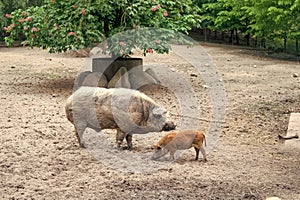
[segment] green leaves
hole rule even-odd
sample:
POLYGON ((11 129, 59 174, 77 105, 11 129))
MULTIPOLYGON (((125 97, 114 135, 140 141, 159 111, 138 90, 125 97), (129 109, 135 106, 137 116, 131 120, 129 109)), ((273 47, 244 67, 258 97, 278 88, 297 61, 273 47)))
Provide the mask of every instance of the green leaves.
POLYGON ((168 53, 170 48, 167 42, 179 36, 175 32, 182 32, 187 33, 195 26, 199 25, 200 19, 198 7, 194 5, 191 0, 181 1, 183 0, 147 0, 143 1, 139 0, 71 0, 67 1, 51 0, 47 0, 43 6, 37 7, 30 7, 24 11, 30 19, 23 22, 18 23, 18 19, 22 18, 23 10, 18 10, 12 13, 13 19, 16 27, 10 27, 7 31, 8 37, 6 38, 7 44, 12 44, 14 40, 20 33, 24 34, 26 39, 24 43, 30 46, 37 46, 47 49, 51 52, 62 52, 70 49, 75 50, 91 46, 102 41, 106 38, 113 36, 108 43, 110 53, 116 55, 123 55, 130 54, 135 47, 143 50, 145 54, 154 51, 161 53, 168 53), (170 31, 165 31, 158 33, 144 29, 144 27, 150 27, 159 29, 163 28, 170 31), (130 34, 129 36, 119 35, 123 30, 130 34))
POLYGON ((252 35, 273 41, 283 39, 286 41, 288 39, 300 39, 300 0, 242 0, 238 1, 232 0, 204 0, 200 1, 193 1, 198 4, 201 10, 202 27, 207 27, 213 30, 239 32, 246 34, 252 34, 252 35))
POLYGON ((288 0, 284 1, 280 0, 272 1, 265 1, 261 0, 252 2, 252 7, 248 9, 253 17, 253 23, 252 27, 255 31, 255 35, 264 37, 272 39, 293 37, 295 29, 299 29, 299 23, 295 19, 299 18, 299 13, 293 13, 293 8, 298 1, 292 0, 288 0))
POLYGON ((98 22, 98 18, 91 15, 88 6, 90 2, 80 1, 76 1, 50 1, 43 6, 37 7, 29 7, 24 11, 20 9, 13 12, 12 15, 12 21, 15 25, 10 34, 6 39, 8 45, 12 45, 16 37, 22 32, 26 38, 26 39, 23 43, 30 46, 36 46, 48 49, 51 53, 72 50, 81 49, 85 47, 90 46, 95 42, 99 42, 103 40, 102 35, 99 31, 98 22))
POLYGON ((171 48, 170 44, 171 44, 172 40, 181 41, 182 43, 189 44, 184 38, 181 34, 175 32, 175 31, 167 29, 145 28, 137 28, 139 29, 134 29, 122 32, 114 35, 107 40, 109 48, 108 51, 113 53, 114 56, 119 56, 130 55, 133 49, 142 49, 145 56, 148 53, 153 53, 154 51, 158 53, 168 53, 171 48))

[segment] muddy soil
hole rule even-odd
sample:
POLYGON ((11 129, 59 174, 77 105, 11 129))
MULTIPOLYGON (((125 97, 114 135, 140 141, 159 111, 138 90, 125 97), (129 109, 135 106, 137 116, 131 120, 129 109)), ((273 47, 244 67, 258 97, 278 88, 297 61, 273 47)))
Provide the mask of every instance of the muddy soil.
MULTIPOLYGON (((298 61, 289 61, 266 57, 259 52, 239 47, 204 45, 204 49, 211 57, 218 68, 220 83, 224 84, 226 93, 226 118, 222 125, 221 133, 213 150, 209 152, 206 163, 201 160, 193 161, 195 155, 193 149, 177 154, 177 159, 173 162, 166 160, 158 161, 154 164, 149 159, 151 152, 151 145, 166 133, 152 133, 146 136, 134 136, 134 147, 133 151, 115 149, 113 137, 115 133, 111 130, 100 135, 87 128, 86 135, 107 137, 109 152, 117 158, 127 157, 121 167, 113 161, 106 162, 110 157, 97 157, 88 149, 80 148, 73 130, 73 125, 67 121, 64 111, 65 100, 72 92, 75 77, 86 62, 86 58, 75 57, 70 54, 49 54, 45 51, 35 48, 0 48, 0 114, 0 199, 7 199, 264 199, 271 196, 277 196, 283 199, 300 199, 300 151, 284 148, 283 143, 278 140, 278 134, 286 134, 289 116, 293 112, 300 112, 300 78, 295 75, 300 75, 300 65, 298 61), (133 171, 137 168, 125 168, 129 158, 150 167, 159 166, 155 170, 133 171)), ((189 118, 189 122, 195 122, 207 132, 211 111, 211 105, 209 97, 209 87, 201 77, 196 74, 188 63, 179 59, 177 55, 173 53, 166 55, 149 55, 144 60, 144 64, 160 63, 168 67, 171 71, 180 74, 188 80, 194 89, 199 104, 192 109, 200 109, 201 117, 189 118)), ((178 124, 179 129, 184 127, 180 112, 181 108, 175 95, 164 88, 149 88, 145 87, 143 91, 169 110, 169 117, 178 124)), ((96 146, 101 144, 98 139, 96 146)), ((182 104, 190 107, 194 105, 182 104)))

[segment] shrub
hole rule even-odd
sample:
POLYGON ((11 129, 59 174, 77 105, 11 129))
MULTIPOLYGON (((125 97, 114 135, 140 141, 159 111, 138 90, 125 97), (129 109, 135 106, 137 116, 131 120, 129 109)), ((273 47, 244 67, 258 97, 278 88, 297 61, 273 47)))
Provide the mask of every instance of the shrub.
POLYGON ((169 40, 179 37, 180 41, 184 41, 183 37, 177 34, 179 32, 187 33, 193 27, 199 25, 198 7, 193 6, 192 1, 174 0, 136 0, 130 1, 126 0, 122 1, 116 0, 112 1, 104 0, 72 0, 68 1, 48 0, 43 6, 35 7, 31 7, 25 10, 17 10, 11 13, 12 25, 6 27, 9 36, 5 38, 7 45, 12 45, 19 33, 24 34, 26 38, 23 44, 40 47, 47 49, 52 53, 85 48, 103 41, 107 38, 112 38, 108 41, 109 49, 109 53, 113 55, 127 55, 131 53, 132 49, 139 48, 143 50, 145 54, 154 51, 161 53, 167 53, 171 47, 167 45, 169 40), (123 37, 111 37, 122 33, 124 31, 131 31, 129 37, 124 38, 124 41, 118 41, 123 37), (151 27, 151 29, 145 29, 145 27, 151 27), (151 33, 154 29, 159 30, 151 33))

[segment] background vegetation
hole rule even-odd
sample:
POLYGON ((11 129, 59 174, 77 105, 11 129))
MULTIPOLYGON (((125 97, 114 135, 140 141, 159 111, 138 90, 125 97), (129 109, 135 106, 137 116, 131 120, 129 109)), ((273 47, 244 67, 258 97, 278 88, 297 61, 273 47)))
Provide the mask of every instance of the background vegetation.
POLYGON ((42 0, 1 0, 0 5, 0 14, 1 38, 2 42, 7 35, 6 43, 13 43, 15 39, 26 40, 28 45, 39 46, 46 48, 51 48, 52 44, 57 43, 53 48, 53 52, 90 46, 93 42, 102 40, 102 36, 110 36, 117 32, 145 26, 166 28, 186 33, 193 27, 199 37, 205 41, 214 41, 246 45, 293 53, 299 53, 300 26, 300 0, 294 0, 191 0, 187 1, 183 0, 148 0, 144 1, 132 0, 116 1, 98 0, 72 0, 68 1, 42 0), (29 17, 32 19, 21 23, 27 23, 24 31, 24 26, 14 27, 9 26, 18 20, 24 10, 28 11, 25 17, 29 17), (79 37, 70 37, 75 33, 79 37), (47 26, 40 26, 46 22, 47 26))
POLYGON ((10 25, 11 23, 11 19, 7 17, 7 14, 9 14, 13 12, 14 10, 19 9, 26 9, 27 7, 34 6, 39 6, 43 5, 44 1, 42 0, 0 0, 0 28, 1 26, 0 33, 0 41, 3 41, 5 36, 7 36, 6 30, 4 30, 4 27, 6 27, 10 25))
POLYGON ((200 23, 199 18, 198 11, 191 0, 180 1, 160 0, 77 0, 62 1, 54 0, 45 0, 42 6, 34 6, 23 9, 18 9, 10 13, 5 14, 6 18, 10 21, 10 25, 3 27, 7 34, 5 41, 7 45, 12 45, 20 35, 25 37, 23 44, 40 47, 47 49, 51 52, 60 52, 80 49, 94 45, 103 41, 107 38, 108 52, 114 56, 122 56, 130 54, 132 49, 138 48, 144 50, 144 54, 155 51, 159 53, 166 53, 170 50, 169 41, 175 38, 184 41, 184 39, 178 32, 189 33, 187 32, 200 23), (117 34, 128 30, 127 34, 117 34), (150 27, 154 29, 144 29, 150 27))
POLYGON ((221 38, 228 32, 230 36, 228 42, 234 44, 240 44, 242 39, 245 45, 259 46, 265 48, 282 51, 299 52, 298 42, 300 37, 300 0, 241 0, 237 1, 231 0, 204 0, 202 1, 195 1, 201 9, 202 21, 202 25, 203 29, 208 29, 214 31, 217 37, 218 33, 223 34, 221 38))

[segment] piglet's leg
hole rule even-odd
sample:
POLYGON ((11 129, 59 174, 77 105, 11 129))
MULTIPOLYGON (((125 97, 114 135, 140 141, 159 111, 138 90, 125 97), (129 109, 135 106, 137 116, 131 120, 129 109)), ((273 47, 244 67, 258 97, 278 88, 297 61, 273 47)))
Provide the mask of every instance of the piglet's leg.
POLYGON ((204 162, 208 161, 207 160, 206 155, 205 149, 204 151, 203 145, 200 149, 201 153, 202 153, 204 162))
POLYGON ((194 147, 194 148, 196 152, 196 156, 195 160, 198 160, 199 154, 199 149, 196 147, 194 147))
POLYGON ((171 151, 170 152, 170 158, 169 158, 171 161, 174 160, 174 157, 176 150, 174 151, 175 150, 171 151))

